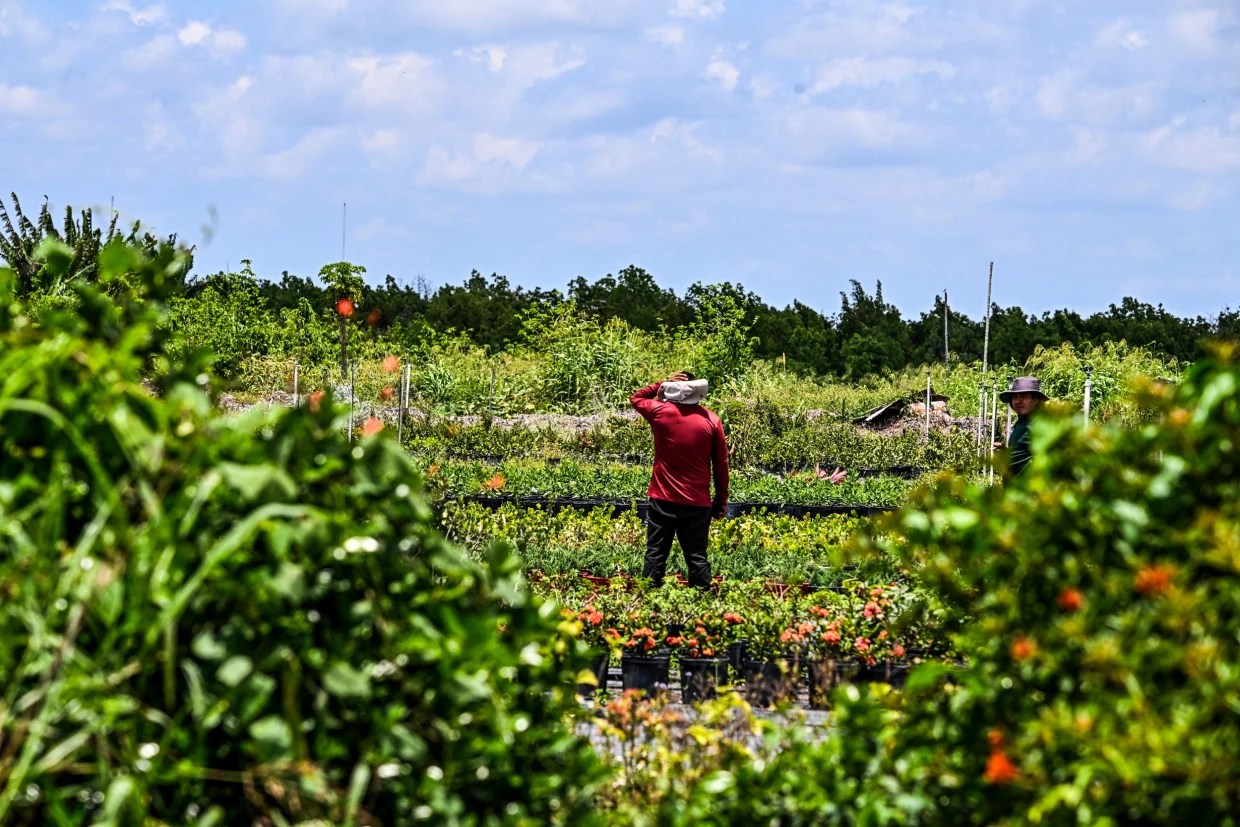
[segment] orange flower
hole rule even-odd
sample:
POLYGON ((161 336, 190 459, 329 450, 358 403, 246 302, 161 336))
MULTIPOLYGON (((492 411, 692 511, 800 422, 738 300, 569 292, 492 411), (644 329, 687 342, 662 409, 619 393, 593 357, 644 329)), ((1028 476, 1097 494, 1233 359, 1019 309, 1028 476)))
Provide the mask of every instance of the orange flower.
POLYGON ((838 631, 832 629, 823 633, 822 638, 823 641, 829 644, 834 644, 839 643, 841 637, 838 631))
POLYGON ((738 614, 734 612, 725 612, 723 616, 724 621, 733 624, 738 624, 743 622, 743 618, 738 614))
POLYGON ((1001 785, 1010 784, 1018 778, 1020 773, 1018 768, 1001 749, 993 749, 987 761, 984 779, 987 783, 1001 785))
POLYGON ((393 387, 389 386, 385 386, 380 392, 380 398, 384 401, 389 401, 394 397, 395 391, 393 387))
POLYGON ((1015 640, 1011 647, 1011 654, 1014 659, 1018 661, 1024 661, 1033 657, 1037 651, 1036 643, 1032 639, 1025 637, 1020 637, 1015 640))
POLYGON ((1083 607, 1085 601, 1084 596, 1078 589, 1068 587, 1060 591, 1057 600, 1057 604, 1060 609, 1065 612, 1075 612, 1079 610, 1083 607))
POLYGON ((368 315, 366 320, 368 325, 372 326, 372 327, 378 324, 382 317, 382 311, 378 308, 374 308, 368 315))
POLYGON ((891 652, 892 656, 898 658, 903 657, 906 653, 905 647, 901 644, 897 644, 893 646, 893 647, 891 652))
POLYGON ((854 648, 859 652, 867 652, 871 646, 871 642, 869 639, 862 637, 858 637, 854 642, 854 648))
POLYGON ((396 372, 400 366, 400 361, 398 357, 394 355, 390 355, 385 357, 381 365, 383 371, 389 373, 396 372))
POLYGON ((440 464, 436 462, 431 464, 428 468, 426 472, 426 477, 434 477, 439 473, 440 469, 440 464))
POLYGON ((881 609, 877 602, 871 600, 866 603, 863 612, 864 616, 868 619, 871 619, 881 613, 881 609))
POLYGON ((372 436, 383 430, 384 424, 381 420, 375 417, 369 417, 364 423, 362 427, 362 434, 365 436, 372 436))
POLYGON ((1156 566, 1146 566, 1138 571, 1134 579, 1134 590, 1143 596, 1152 597, 1162 594, 1169 590, 1175 571, 1173 566, 1165 564, 1156 566))
POLYGON ((308 395, 308 403, 309 407, 312 412, 318 412, 322 401, 325 395, 324 390, 316 390, 308 395))
POLYGON ((486 491, 493 491, 501 489, 504 487, 506 481, 502 474, 495 474, 493 477, 481 484, 481 488, 486 491))
POLYGON ((344 317, 349 317, 353 315, 355 307, 351 299, 345 297, 338 300, 336 304, 336 309, 339 314, 344 317))

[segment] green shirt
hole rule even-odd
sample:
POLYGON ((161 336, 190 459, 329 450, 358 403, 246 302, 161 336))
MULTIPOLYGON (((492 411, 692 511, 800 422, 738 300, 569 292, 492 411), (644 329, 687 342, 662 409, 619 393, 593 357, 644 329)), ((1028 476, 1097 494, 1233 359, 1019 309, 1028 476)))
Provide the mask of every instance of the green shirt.
POLYGON ((1018 418, 1010 434, 1008 445, 1008 457, 1009 461, 1008 474, 1009 478, 1019 475, 1029 463, 1032 458, 1032 454, 1030 446, 1030 433, 1029 429, 1031 418, 1030 414, 1018 418))

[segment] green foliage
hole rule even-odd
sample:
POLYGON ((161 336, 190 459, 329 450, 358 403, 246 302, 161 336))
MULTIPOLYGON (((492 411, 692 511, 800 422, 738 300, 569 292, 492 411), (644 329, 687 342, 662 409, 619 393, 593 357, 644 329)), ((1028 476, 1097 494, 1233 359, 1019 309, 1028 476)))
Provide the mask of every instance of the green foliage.
POLYGON ((252 361, 260 359, 270 351, 276 341, 277 331, 248 260, 243 260, 241 273, 221 273, 191 285, 185 296, 172 297, 168 304, 169 316, 168 323, 174 332, 174 339, 168 350, 174 358, 183 358, 191 351, 205 350, 214 355, 212 369, 220 379, 235 379, 252 361))
MULTIPOLYGON (((7 824, 239 824, 267 822, 506 824, 581 823, 598 771, 594 754, 563 725, 585 649, 562 633, 553 611, 520 588, 518 563, 499 548, 480 566, 444 542, 420 493, 420 475, 396 444, 381 436, 350 443, 331 404, 221 419, 196 377, 205 376, 201 354, 165 357, 162 307, 184 262, 167 244, 151 255, 116 244, 101 251, 98 284, 74 280, 79 311, 32 322, 16 299, 13 272, 0 272, 0 666, 0 822, 7 824)), ((44 246, 43 265, 61 276, 72 255, 66 247, 44 246)))
POLYGON ((917 681, 889 747, 893 758, 883 782, 896 795, 919 803, 919 823, 1233 823, 1240 785, 1232 747, 1240 738, 1240 643, 1232 632, 1240 623, 1240 481, 1234 453, 1240 433, 1240 371, 1230 349, 1186 372, 1179 387, 1146 382, 1137 403, 1158 413, 1156 419, 1138 428, 1079 429, 1079 419, 1040 418, 1034 427, 1036 457, 1030 469, 1007 488, 967 488, 960 483, 927 493, 899 515, 902 554, 957 618, 957 646, 969 656, 969 667, 949 681, 930 672, 917 681))
POLYGON ((694 349, 691 368, 698 377, 711 380, 717 390, 723 390, 743 379, 753 362, 755 346, 758 340, 751 336, 752 319, 734 297, 718 289, 702 288, 695 293, 696 317, 688 332, 689 340, 694 349))
MULTIPOLYGON (((32 221, 23 211, 16 193, 11 193, 13 207, 11 215, 0 200, 0 222, 5 230, 0 234, 0 256, 14 273, 14 289, 17 297, 24 299, 63 299, 72 293, 70 283, 75 280, 93 280, 97 278, 100 252, 115 241, 142 246, 147 252, 154 252, 161 244, 176 245, 175 234, 164 240, 141 230, 139 222, 134 222, 127 234, 117 229, 119 214, 114 211, 106 231, 94 225, 94 210, 82 209, 76 218, 72 207, 66 205, 62 225, 58 228, 51 213, 50 204, 45 200, 36 219, 32 221), (43 256, 37 252, 45 239, 62 242, 69 261, 52 268, 45 268, 43 256)), ((183 249, 178 262, 178 278, 183 279, 192 266, 192 251, 183 249)))

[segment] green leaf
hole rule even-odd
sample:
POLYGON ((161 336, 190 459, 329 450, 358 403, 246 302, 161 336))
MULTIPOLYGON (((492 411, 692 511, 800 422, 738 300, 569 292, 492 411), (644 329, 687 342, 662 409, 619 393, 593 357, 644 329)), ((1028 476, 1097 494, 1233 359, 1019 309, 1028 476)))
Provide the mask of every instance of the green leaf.
POLYGON ((226 660, 218 669, 216 675, 217 679, 230 688, 234 688, 247 678, 253 670, 253 663, 249 657, 242 655, 234 655, 226 660))
POLYGON ((199 658, 203 660, 217 660, 223 657, 227 651, 224 645, 208 630, 197 635, 191 645, 191 651, 199 658))
POLYGON ((276 715, 271 715, 260 719, 251 724, 248 729, 249 734, 270 754, 285 754, 290 750, 293 740, 290 727, 282 718, 276 715))
POLYGON ((323 679, 324 688, 330 693, 338 697, 349 698, 367 698, 371 693, 371 689, 369 677, 346 662, 338 661, 332 664, 324 674, 323 679))
POLYGON ((269 486, 274 487, 273 495, 283 498, 293 498, 296 493, 296 485, 283 470, 272 464, 244 465, 222 461, 217 467, 221 474, 225 483, 233 487, 247 500, 257 500, 269 486))

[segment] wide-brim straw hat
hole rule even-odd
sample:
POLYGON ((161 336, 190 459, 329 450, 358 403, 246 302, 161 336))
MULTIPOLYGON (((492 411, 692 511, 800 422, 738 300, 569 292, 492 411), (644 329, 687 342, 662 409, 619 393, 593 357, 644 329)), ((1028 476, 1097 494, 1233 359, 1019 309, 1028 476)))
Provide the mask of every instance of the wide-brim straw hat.
POLYGON ((1015 393, 1030 393, 1046 401, 1049 397, 1042 391, 1040 379, 1026 376, 1013 379, 1010 387, 998 395, 1000 401, 1007 404, 1015 393))
POLYGON ((709 389, 708 380, 702 379, 674 382, 663 382, 661 386, 662 394, 665 401, 673 402, 679 404, 698 404, 707 396, 709 389))

